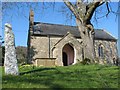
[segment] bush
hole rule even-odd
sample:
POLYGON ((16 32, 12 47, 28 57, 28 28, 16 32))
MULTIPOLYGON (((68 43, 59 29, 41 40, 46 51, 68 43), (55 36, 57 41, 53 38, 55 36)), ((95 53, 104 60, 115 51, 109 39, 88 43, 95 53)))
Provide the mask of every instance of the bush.
POLYGON ((85 58, 85 59, 81 61, 81 60, 78 59, 77 61, 79 62, 77 64, 87 65, 91 64, 91 60, 87 58, 85 58))
MULTIPOLYGON (((18 64, 21 64, 26 63, 27 59, 27 47, 21 46, 17 46, 16 48, 16 52, 17 56, 18 64)), ((0 64, 1 62, 3 66, 4 65, 4 61, 5 51, 5 47, 4 46, 0 47, 0 49, 3 49, 1 50, 0 51, 0 64), (2 59, 1 60, 1 58, 2 58, 2 59)))

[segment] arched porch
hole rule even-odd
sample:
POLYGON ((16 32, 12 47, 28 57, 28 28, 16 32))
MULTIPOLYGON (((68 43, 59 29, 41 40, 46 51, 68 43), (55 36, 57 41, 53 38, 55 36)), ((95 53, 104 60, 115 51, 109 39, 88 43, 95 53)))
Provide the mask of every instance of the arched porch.
POLYGON ((66 44, 66 46, 65 44, 62 50, 62 61, 64 66, 72 65, 74 62, 74 55, 75 57, 74 53, 74 49, 70 44, 66 44))

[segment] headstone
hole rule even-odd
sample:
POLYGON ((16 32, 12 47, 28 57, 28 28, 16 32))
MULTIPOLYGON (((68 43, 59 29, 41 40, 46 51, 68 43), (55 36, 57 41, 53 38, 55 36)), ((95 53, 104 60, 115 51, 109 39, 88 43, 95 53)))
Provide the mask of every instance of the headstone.
POLYGON ((6 76, 8 74, 14 75, 18 75, 19 74, 18 70, 17 61, 16 55, 15 44, 14 34, 13 34, 11 25, 7 23, 5 25, 5 39, 4 37, 5 41, 5 61, 4 62, 5 72, 6 76))

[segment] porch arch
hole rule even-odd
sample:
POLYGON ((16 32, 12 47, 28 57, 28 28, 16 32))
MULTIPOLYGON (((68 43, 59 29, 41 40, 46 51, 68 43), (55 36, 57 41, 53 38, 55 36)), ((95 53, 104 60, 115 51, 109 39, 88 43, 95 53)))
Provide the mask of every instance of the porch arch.
POLYGON ((74 55, 75 57, 74 52, 74 48, 69 44, 65 44, 62 49, 62 61, 64 66, 72 65, 74 62, 74 55))

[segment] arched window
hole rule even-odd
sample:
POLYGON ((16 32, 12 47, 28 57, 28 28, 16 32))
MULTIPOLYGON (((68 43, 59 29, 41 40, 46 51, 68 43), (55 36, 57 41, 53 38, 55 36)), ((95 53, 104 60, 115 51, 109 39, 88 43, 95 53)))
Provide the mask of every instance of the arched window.
POLYGON ((103 46, 101 45, 99 45, 98 50, 99 57, 104 57, 103 46))

